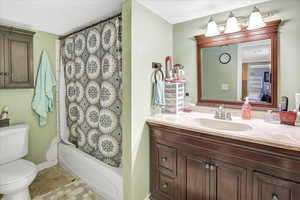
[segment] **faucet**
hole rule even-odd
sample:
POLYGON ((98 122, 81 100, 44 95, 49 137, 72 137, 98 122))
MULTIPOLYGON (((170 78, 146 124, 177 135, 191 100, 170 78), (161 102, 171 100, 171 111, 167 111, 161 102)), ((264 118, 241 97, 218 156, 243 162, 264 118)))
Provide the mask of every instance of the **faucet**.
POLYGON ((231 121, 232 119, 231 114, 230 112, 226 112, 224 108, 224 105, 220 105, 216 111, 215 110, 215 114, 214 118, 217 119, 225 120, 229 120, 231 121))

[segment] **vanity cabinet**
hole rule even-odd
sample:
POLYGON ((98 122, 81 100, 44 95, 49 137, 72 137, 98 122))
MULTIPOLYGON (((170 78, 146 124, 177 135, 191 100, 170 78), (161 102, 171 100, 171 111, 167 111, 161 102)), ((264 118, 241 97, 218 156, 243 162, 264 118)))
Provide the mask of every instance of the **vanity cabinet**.
POLYGON ((256 200, 263 200, 267 199, 276 200, 294 200, 299 199, 300 195, 300 187, 299 183, 294 182, 283 179, 277 178, 263 174, 259 173, 254 173, 253 180, 254 180, 253 187, 253 199, 256 200))
POLYGON ((34 80, 33 79, 33 40, 34 32, 4 26, 0 26, 0 89, 7 88, 32 88, 34 80))
POLYGON ((227 138, 216 135, 201 133, 152 123, 148 123, 150 127, 151 147, 151 199, 156 200, 293 200, 300 199, 300 152, 275 147, 227 138))

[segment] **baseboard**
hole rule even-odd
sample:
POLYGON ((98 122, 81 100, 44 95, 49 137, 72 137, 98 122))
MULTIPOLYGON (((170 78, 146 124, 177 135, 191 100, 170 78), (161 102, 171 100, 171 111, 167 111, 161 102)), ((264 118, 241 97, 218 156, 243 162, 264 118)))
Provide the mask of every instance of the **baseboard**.
POLYGON ((37 166, 38 171, 42 171, 44 169, 49 168, 55 165, 57 165, 58 161, 56 160, 52 160, 54 161, 46 161, 39 164, 37 166))
POLYGON ((143 200, 152 200, 150 199, 151 195, 151 194, 148 194, 146 198, 143 200))
POLYGON ((37 166, 38 171, 40 171, 44 169, 49 168, 53 166, 58 164, 57 151, 58 146, 57 145, 59 141, 58 137, 54 138, 53 139, 48 150, 46 154, 46 161, 39 164, 37 166))

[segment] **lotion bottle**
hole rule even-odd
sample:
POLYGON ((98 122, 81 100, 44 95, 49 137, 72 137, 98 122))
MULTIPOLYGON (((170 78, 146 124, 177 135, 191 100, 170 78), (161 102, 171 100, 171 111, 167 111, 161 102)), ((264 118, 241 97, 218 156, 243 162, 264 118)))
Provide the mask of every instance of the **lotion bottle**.
POLYGON ((242 107, 242 119, 245 120, 250 120, 251 118, 251 106, 249 102, 249 98, 247 97, 246 96, 245 102, 242 107))

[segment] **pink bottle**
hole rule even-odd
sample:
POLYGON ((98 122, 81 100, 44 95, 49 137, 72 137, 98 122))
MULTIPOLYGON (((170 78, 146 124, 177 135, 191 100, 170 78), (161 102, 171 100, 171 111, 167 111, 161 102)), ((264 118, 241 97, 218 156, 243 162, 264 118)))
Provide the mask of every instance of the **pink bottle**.
POLYGON ((242 107, 242 119, 246 120, 250 120, 251 118, 251 106, 249 102, 249 98, 247 96, 244 104, 242 107))

